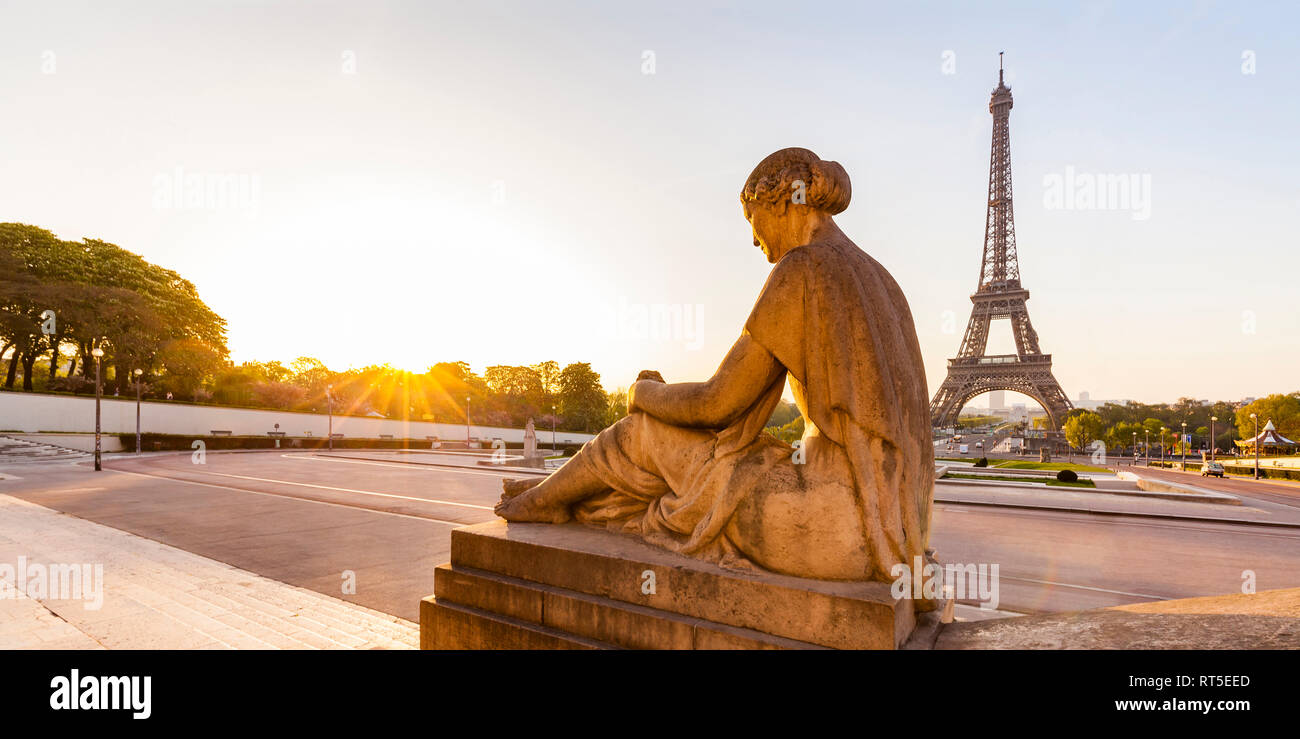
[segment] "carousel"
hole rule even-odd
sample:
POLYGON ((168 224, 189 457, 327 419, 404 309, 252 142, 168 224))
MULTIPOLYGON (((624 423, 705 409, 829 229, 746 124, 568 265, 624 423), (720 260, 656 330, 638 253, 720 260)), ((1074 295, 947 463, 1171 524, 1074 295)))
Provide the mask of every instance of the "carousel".
POLYGON ((1234 441, 1243 456, 1254 454, 1257 446, 1261 456, 1281 454, 1291 454, 1296 452, 1300 444, 1285 437, 1278 433, 1271 418, 1260 433, 1254 438, 1234 441))

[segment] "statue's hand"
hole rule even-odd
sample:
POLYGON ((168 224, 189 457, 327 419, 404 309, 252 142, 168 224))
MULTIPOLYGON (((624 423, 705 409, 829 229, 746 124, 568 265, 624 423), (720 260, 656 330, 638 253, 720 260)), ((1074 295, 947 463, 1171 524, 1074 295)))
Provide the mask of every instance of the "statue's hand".
POLYGON ((665 381, 661 374, 657 371, 651 370, 643 370, 638 374, 637 381, 646 380, 655 381, 661 383, 665 383, 665 381))

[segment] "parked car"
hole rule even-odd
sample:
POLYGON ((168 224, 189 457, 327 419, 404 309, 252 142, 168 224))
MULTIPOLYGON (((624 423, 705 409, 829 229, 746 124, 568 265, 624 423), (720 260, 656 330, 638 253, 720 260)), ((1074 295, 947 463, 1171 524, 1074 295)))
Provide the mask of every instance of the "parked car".
POLYGON ((1223 478, 1225 473, 1224 468, 1220 463, 1213 461, 1207 461, 1202 465, 1201 472, 1201 476, 1216 476, 1223 478))

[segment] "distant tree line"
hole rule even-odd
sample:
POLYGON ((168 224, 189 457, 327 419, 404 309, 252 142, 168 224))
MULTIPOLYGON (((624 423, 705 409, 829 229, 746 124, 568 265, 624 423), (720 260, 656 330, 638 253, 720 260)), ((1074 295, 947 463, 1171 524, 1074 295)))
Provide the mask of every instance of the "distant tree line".
POLYGON ((604 392, 599 374, 587 363, 572 363, 562 368, 551 360, 530 366, 491 365, 479 376, 466 362, 441 362, 418 374, 381 364, 335 372, 314 357, 300 357, 286 366, 279 362, 247 362, 222 368, 213 374, 210 381, 212 399, 223 404, 323 412, 332 407, 334 412, 356 415, 377 414, 392 419, 446 423, 522 427, 531 418, 540 432, 548 428, 591 433, 601 430, 626 414, 626 391, 604 392))
POLYGON ((1222 452, 1232 452, 1236 440, 1252 438, 1256 433, 1255 422, 1250 419, 1251 412, 1256 414, 1260 431, 1270 419, 1280 434, 1293 440, 1300 436, 1300 392, 1273 394, 1245 404, 1226 402, 1203 403, 1192 398, 1181 398, 1173 404, 1107 403, 1094 410, 1075 409, 1067 415, 1063 428, 1068 444, 1083 452, 1100 440, 1110 450, 1131 450, 1135 439, 1140 447, 1149 441, 1152 449, 1164 448, 1171 454, 1182 454, 1184 444, 1188 453, 1212 446, 1222 452), (1192 441, 1187 445, 1179 439, 1184 423, 1192 441))
POLYGON ((563 367, 552 360, 529 366, 490 366, 479 376, 465 362, 443 362, 417 374, 384 365, 335 372, 313 357, 300 357, 287 366, 279 362, 230 362, 225 321, 202 302, 193 283, 116 245, 96 239, 65 242, 41 227, 5 222, 0 225, 0 366, 5 390, 94 393, 94 349, 102 350, 101 375, 106 395, 135 395, 133 369, 143 370, 138 381, 145 398, 324 413, 331 406, 340 413, 460 424, 468 418, 473 424, 521 427, 532 417, 539 431, 551 426, 568 431, 595 432, 626 415, 626 391, 606 393, 589 363, 573 363, 563 367))

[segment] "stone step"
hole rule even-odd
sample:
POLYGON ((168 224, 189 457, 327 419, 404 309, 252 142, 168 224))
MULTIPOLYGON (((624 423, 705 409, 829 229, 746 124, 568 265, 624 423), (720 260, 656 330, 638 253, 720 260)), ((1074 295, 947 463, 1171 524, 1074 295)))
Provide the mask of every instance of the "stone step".
POLYGON ((455 569, 448 563, 435 569, 435 597, 442 603, 468 607, 547 627, 569 634, 632 649, 819 649, 817 645, 716 623, 643 606, 626 603, 467 568, 455 569))
POLYGON ((88 458, 94 455, 90 453, 58 446, 9 437, 0 437, 0 463, 10 464, 34 462, 67 461, 74 461, 88 458))
MULTIPOLYGON (((847 649, 895 649, 906 643, 916 623, 911 601, 894 599, 888 583, 814 580, 761 572, 738 572, 649 545, 638 539, 576 524, 521 524, 496 521, 454 529, 451 536, 451 571, 494 575, 611 601, 602 613, 609 613, 614 604, 628 604, 683 617, 818 646, 847 649)), ((534 596, 518 588, 504 595, 506 607, 521 606, 534 596)), ((573 608, 590 610, 591 604, 572 603, 573 608)), ((624 614, 643 613, 628 608, 624 614)))
POLYGON ((611 645, 567 634, 547 627, 460 605, 440 602, 433 595, 422 599, 420 606, 421 639, 420 648, 426 650, 472 650, 613 649, 611 645))

